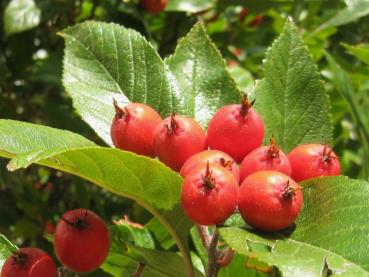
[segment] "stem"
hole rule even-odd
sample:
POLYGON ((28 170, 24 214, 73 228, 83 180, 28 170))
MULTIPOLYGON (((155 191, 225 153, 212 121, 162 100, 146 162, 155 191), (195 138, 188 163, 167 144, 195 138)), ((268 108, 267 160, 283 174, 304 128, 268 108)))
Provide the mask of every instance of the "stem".
POLYGON ((144 264, 140 262, 136 270, 131 276, 132 277, 140 277, 144 271, 145 269, 145 264, 144 264))
POLYGON ((210 243, 211 237, 208 231, 208 227, 206 226, 196 224, 196 228, 201 239, 205 248, 208 249, 210 243))
POLYGON ((184 262, 188 277, 194 277, 194 272, 190 256, 189 256, 185 245, 183 244, 181 239, 175 229, 170 224, 166 218, 156 209, 145 202, 138 199, 134 199, 137 203, 145 208, 150 212, 156 217, 158 218, 160 222, 164 225, 171 235, 176 242, 178 248, 181 253, 184 262))
POLYGON ((65 267, 62 266, 58 268, 58 277, 77 277, 80 275, 71 271, 65 267))
POLYGON ((219 232, 217 228, 215 228, 215 230, 210 242, 208 249, 208 268, 206 277, 217 277, 218 272, 220 267, 218 263, 217 264, 218 257, 217 246, 219 238, 219 232))

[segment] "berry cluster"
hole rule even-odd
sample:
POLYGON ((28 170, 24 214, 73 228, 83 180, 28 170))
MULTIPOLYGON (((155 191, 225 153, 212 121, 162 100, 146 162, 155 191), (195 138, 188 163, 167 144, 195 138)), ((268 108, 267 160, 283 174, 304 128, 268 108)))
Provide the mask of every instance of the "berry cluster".
MULTIPOLYGON (((54 237, 54 247, 55 253, 61 263, 68 269, 74 272, 81 273, 86 273, 96 270, 104 261, 108 253, 110 246, 110 238, 107 226, 101 218, 91 211, 83 209, 75 209, 67 212, 62 216, 56 227, 54 237)), ((42 250, 37 248, 21 248, 12 254, 5 262, 1 271, 1 277, 58 277, 56 265, 50 256, 42 250)))
POLYGON ((221 224, 238 208, 245 222, 257 229, 267 231, 277 231, 288 227, 293 224, 301 209, 303 202, 302 188, 296 183, 310 178, 340 174, 340 165, 337 156, 327 144, 305 144, 297 146, 287 155, 280 149, 273 136, 270 140, 270 146, 261 146, 264 139, 264 124, 260 116, 253 108, 253 103, 243 96, 241 104, 226 105, 216 112, 209 124, 207 132, 195 121, 191 118, 173 113, 170 117, 161 120, 160 115, 150 107, 144 104, 133 103, 121 109, 114 101, 116 112, 111 129, 112 141, 117 148, 152 157, 156 156, 165 164, 181 174, 184 178, 182 190, 182 206, 187 216, 198 225, 214 225, 221 224))

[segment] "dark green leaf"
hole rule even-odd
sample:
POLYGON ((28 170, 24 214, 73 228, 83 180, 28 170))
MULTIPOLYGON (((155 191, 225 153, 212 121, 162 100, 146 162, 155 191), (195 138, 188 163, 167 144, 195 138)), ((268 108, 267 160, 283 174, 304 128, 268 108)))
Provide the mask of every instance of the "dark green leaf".
POLYGON ((277 234, 273 235, 261 235, 245 230, 233 227, 228 227, 220 229, 221 236, 227 243, 230 246, 239 253, 244 255, 249 259, 253 259, 253 263, 261 262, 266 263, 267 267, 263 266, 263 270, 273 272, 280 271, 284 277, 309 276, 322 276, 321 273, 326 266, 335 274, 343 274, 346 276, 369 276, 369 273, 359 266, 336 254, 325 249, 314 246, 308 243, 303 243, 277 234), (254 247, 256 243, 260 247, 254 247), (277 267, 277 269, 272 268, 277 267))
POLYGON ((256 102, 255 107, 260 113, 266 125, 266 132, 265 141, 269 140, 273 133, 284 151, 288 152, 294 147, 301 143, 322 142, 326 140, 330 141, 332 137, 332 128, 329 99, 323 88, 318 69, 314 63, 307 49, 302 42, 294 25, 289 19, 285 25, 283 32, 280 36, 272 45, 266 54, 264 65, 265 78, 257 85, 255 94, 256 102))
POLYGON ((7 35, 18 33, 27 30, 31 29, 39 25, 41 18, 41 10, 37 6, 34 0, 12 0, 5 9, 4 14, 4 28, 7 35))
POLYGON ((180 42, 177 47, 174 54, 168 58, 165 62, 177 80, 184 99, 184 104, 186 108, 186 114, 193 117, 205 127, 216 110, 226 104, 235 103, 240 102, 240 92, 235 82, 232 78, 227 70, 226 65, 219 51, 211 41, 207 35, 204 28, 201 24, 197 24, 193 28, 180 42))
POLYGON ((338 177, 326 177, 311 180, 303 183, 304 187, 304 207, 296 223, 297 227, 290 237, 294 240, 297 240, 301 242, 310 244, 340 255, 369 271, 369 252, 367 251, 369 244, 369 226, 366 222, 369 215, 369 183, 364 181, 355 180, 340 176, 338 177))
MULTIPOLYGON (((187 276, 186 271, 182 262, 182 258, 175 252, 167 252, 154 250, 154 242, 148 229, 146 228, 139 228, 132 226, 132 224, 123 223, 110 228, 112 241, 112 245, 108 256, 102 267, 103 270, 115 276, 131 276, 135 271, 140 263, 145 267, 142 277, 157 277, 170 276, 174 277, 187 276)), ((202 276, 197 270, 194 276, 202 276)))

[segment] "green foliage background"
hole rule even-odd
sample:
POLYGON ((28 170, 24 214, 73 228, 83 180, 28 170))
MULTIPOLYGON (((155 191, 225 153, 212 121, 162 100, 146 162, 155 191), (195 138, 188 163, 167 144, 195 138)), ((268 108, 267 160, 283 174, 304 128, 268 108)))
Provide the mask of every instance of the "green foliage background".
MULTIPOLYGON (((316 87, 316 91, 327 90, 331 103, 332 119, 318 117, 324 99, 311 99, 311 108, 302 116, 304 120, 333 122, 333 139, 328 126, 316 124, 320 131, 319 140, 329 139, 340 157, 343 174, 356 179, 368 180, 369 174, 369 48, 369 2, 364 0, 350 1, 259 1, 222 0, 212 1, 170 0, 166 11, 157 15, 150 15, 141 10, 136 1, 58 0, 12 0, 0 2, 0 118, 13 119, 41 124, 80 133, 94 142, 80 141, 89 145, 110 143, 108 134, 96 134, 75 112, 70 97, 65 92, 66 88, 71 94, 81 88, 69 83, 62 84, 64 38, 67 42, 76 35, 73 28, 65 28, 90 19, 106 22, 113 22, 137 31, 157 49, 161 57, 177 79, 181 90, 191 90, 187 97, 167 106, 157 107, 163 114, 168 114, 173 107, 192 115, 205 125, 217 105, 208 104, 208 114, 198 113, 195 108, 200 99, 207 99, 210 104, 218 86, 210 81, 221 77, 227 82, 230 73, 237 82, 239 88, 248 92, 258 99, 258 90, 277 85, 271 76, 289 74, 273 62, 273 57, 279 57, 278 46, 266 55, 272 58, 263 65, 267 49, 280 34, 288 17, 295 22, 300 36, 312 55, 313 62, 317 64, 323 83, 316 87), (220 54, 206 41, 197 39, 206 31, 229 65, 227 73, 222 71, 223 63, 211 58, 220 54), (183 63, 190 54, 202 57, 199 66, 186 73, 183 63), (200 81, 189 88, 186 78, 193 70, 199 78, 209 80, 205 88, 200 81), (209 75, 202 74, 201 61, 204 65, 212 62, 213 73, 209 75), (179 39, 191 31, 193 40, 184 42, 176 49, 179 39), (247 8, 249 14, 241 21, 239 13, 242 7, 247 8), (257 26, 253 26, 253 19, 262 14, 264 20, 257 26), (255 93, 253 89, 254 82, 265 77, 255 93), (192 28, 197 21, 202 21, 206 29, 192 28), (195 52, 204 48, 208 48, 210 53, 195 52)), ((6 160, 0 160, 0 232, 17 245, 39 246, 52 252, 52 246, 45 237, 49 229, 64 211, 77 207, 90 208, 110 222, 128 215, 132 221, 154 227, 156 223, 148 212, 134 202, 117 196, 99 187, 87 185, 86 181, 61 172, 41 167, 32 167, 10 174, 6 170, 6 160)), ((285 111, 283 118, 273 113, 273 105, 283 105, 277 100, 272 102, 261 96, 256 105, 269 121, 277 120, 280 127, 297 121, 300 115, 285 111)), ((309 135, 298 133, 284 133, 279 139, 284 149, 289 150, 293 144, 304 140, 309 135)), ((125 268, 135 268, 135 262, 151 255, 135 243, 134 236, 129 243, 135 244, 129 257, 133 262, 125 268)), ((160 228, 154 228, 156 241, 160 241, 162 249, 173 249, 173 242, 164 235, 159 234, 160 228)), ((233 83, 228 81, 226 88, 230 96, 222 100, 226 103, 237 101, 238 87, 233 83)), ((87 98, 82 97, 79 102, 74 97, 74 107, 82 114, 94 113, 84 105, 87 98)), ((230 227, 223 230, 224 239, 237 235, 240 239, 251 234, 234 234, 240 231, 230 227)), ((71 48, 64 62, 64 68, 72 67, 75 57, 71 48)), ((114 273, 114 259, 122 254, 117 252, 117 257, 111 256, 103 269, 114 273)), ((114 231, 117 236, 131 232, 128 225, 114 231)), ((96 109, 109 110, 109 102, 104 102, 96 109)), ((296 237, 300 240, 307 239, 306 234, 297 232, 296 237)), ((239 266, 243 268, 243 264, 235 258, 233 270, 239 266)), ((153 81, 150 88, 154 91, 162 90, 153 81)), ((115 79, 118 89, 130 90, 115 79)), ((134 95, 129 99, 142 100, 146 95, 134 95)), ((148 101, 154 106, 161 101, 154 98, 148 101)), ((158 273, 154 264, 150 277, 158 273)), ((151 237, 144 246, 155 244, 151 237)), ((281 87, 279 96, 289 92, 281 87)), ((98 93, 95 87, 87 87, 91 92, 98 93)), ((106 128, 110 122, 97 122, 106 128)), ((228 272, 222 271, 223 276, 235 276, 228 272)), ((302 47, 298 55, 307 55, 302 47)), ((155 68, 152 74, 164 74, 155 68)), ((284 45, 282 40, 281 51, 290 45, 284 45)), ((266 246, 270 245, 270 241, 262 241, 266 246)), ((164 88, 169 91, 173 89, 169 85, 164 88)), ((107 273, 96 272, 97 277, 107 273)), ((337 253, 345 252, 338 247, 337 253)), ((266 255, 263 260, 273 259, 266 255)), ((285 244, 294 243, 293 238, 285 244)), ((25 140, 28 135, 24 127, 25 140)), ((338 268, 341 261, 335 261, 338 268)), ((152 51, 143 47, 143 51, 152 51)), ((342 202, 334 205, 346 205, 342 202)), ((139 36, 132 39, 140 40, 139 36)))

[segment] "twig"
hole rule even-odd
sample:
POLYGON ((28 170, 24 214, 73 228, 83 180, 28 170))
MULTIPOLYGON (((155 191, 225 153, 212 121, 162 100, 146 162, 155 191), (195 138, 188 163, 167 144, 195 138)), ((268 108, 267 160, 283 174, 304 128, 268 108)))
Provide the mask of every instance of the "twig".
POLYGON ((208 231, 208 227, 206 226, 196 224, 196 228, 201 239, 205 248, 208 249, 210 243, 211 237, 208 231))
POLYGON ((78 277, 79 275, 62 266, 58 268, 58 277, 78 277))
POLYGON ((136 270, 131 276, 132 277, 140 277, 144 271, 145 269, 145 264, 144 264, 140 262, 136 270))
POLYGON ((217 228, 215 228, 214 232, 209 244, 208 251, 208 266, 207 273, 206 277, 216 277, 218 273, 220 267, 217 261, 218 259, 218 255, 217 246, 219 238, 219 232, 217 228))

